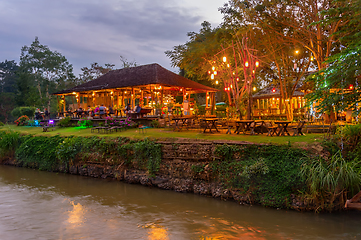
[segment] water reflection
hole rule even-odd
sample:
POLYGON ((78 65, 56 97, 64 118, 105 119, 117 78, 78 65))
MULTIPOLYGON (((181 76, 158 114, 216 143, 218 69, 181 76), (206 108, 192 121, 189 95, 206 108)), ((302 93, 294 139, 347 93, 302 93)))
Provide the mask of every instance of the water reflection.
POLYGON ((240 206, 233 202, 227 202, 190 194, 183 194, 158 189, 126 184, 119 182, 102 180, 64 174, 58 174, 4 166, 0 166, 0 230, 2 239, 153 239, 275 239, 354 239, 361 238, 360 214, 356 212, 329 214, 298 213, 293 211, 280 211, 259 207, 240 206))

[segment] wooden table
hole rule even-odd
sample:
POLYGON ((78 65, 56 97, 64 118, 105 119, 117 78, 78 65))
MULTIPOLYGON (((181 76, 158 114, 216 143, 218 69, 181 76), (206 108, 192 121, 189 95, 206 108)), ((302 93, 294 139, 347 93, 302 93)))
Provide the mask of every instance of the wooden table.
MULTIPOLYGON (((251 129, 251 124, 255 121, 253 120, 239 120, 235 121, 236 123, 236 130, 233 132, 239 134, 241 130, 242 130, 244 134, 246 134, 245 132, 250 129, 251 129)), ((252 133, 252 131, 254 135, 254 131, 251 130, 251 135, 252 133)))
POLYGON ((206 130, 209 129, 209 133, 213 133, 212 130, 213 129, 215 129, 217 133, 218 132, 220 131, 217 129, 216 122, 219 120, 216 118, 204 118, 206 119, 202 119, 205 123, 205 127, 203 133, 206 133, 206 130))
POLYGON ((279 135, 285 136, 286 133, 289 137, 290 135, 288 131, 287 130, 287 126, 292 122, 288 121, 275 121, 274 123, 278 125, 279 132, 278 130, 277 136, 281 136, 279 135))
POLYGON ((174 120, 175 124, 174 129, 172 130, 177 131, 175 130, 180 131, 182 127, 183 126, 179 126, 178 124, 181 120, 182 121, 182 125, 183 125, 187 122, 186 121, 193 118, 192 116, 185 116, 181 117, 173 117, 172 120, 174 120))
MULTIPOLYGON (((251 135, 254 135, 255 133, 254 131, 257 126, 258 126, 262 129, 262 127, 264 124, 264 120, 256 120, 254 121, 254 125, 253 129, 251 126, 251 135)), ((262 134, 263 134, 263 130, 262 130, 262 134)))

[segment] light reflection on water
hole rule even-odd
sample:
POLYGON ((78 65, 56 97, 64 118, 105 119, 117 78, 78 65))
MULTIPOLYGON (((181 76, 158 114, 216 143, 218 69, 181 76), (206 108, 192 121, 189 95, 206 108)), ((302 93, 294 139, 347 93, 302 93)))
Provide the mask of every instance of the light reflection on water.
POLYGON ((240 206, 233 202, 227 202, 191 194, 184 194, 136 185, 125 184, 120 182, 102 180, 64 174, 58 174, 5 166, 0 166, 0 239, 147 239, 151 240, 168 239, 205 239, 209 240, 228 239, 361 239, 360 213, 354 212, 327 214, 299 213, 292 211, 269 209, 261 207, 240 206))

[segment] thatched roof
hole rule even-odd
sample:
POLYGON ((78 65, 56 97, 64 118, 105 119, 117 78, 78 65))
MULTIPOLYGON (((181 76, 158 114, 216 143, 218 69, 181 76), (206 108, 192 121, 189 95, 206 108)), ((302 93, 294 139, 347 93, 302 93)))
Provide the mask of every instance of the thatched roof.
MULTIPOLYGON (((253 95, 252 96, 253 99, 258 99, 275 98, 280 98, 282 97, 280 91, 279 87, 271 86, 269 86, 267 87, 253 95), (275 92, 272 92, 272 89, 275 88, 275 92)), ((299 91, 298 90, 297 92, 298 86, 294 92, 293 97, 303 97, 304 95, 304 93, 299 91)))
POLYGON ((172 72, 162 67, 158 64, 154 63, 154 64, 145 65, 134 67, 120 69, 111 71, 103 75, 96 79, 72 88, 55 93, 56 95, 69 93, 74 92, 82 92, 98 90, 112 89, 129 87, 142 86, 151 84, 155 84, 164 86, 175 87, 183 87, 196 92, 215 92, 219 90, 198 83, 183 77, 172 72))

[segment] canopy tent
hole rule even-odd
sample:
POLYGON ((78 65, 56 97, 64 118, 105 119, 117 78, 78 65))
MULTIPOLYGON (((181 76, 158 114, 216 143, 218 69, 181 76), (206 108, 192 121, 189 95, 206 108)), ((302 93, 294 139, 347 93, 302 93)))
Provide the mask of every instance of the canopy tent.
POLYGON ((175 96, 183 96, 183 100, 190 102, 190 94, 197 93, 206 93, 206 105, 211 107, 215 105, 214 93, 219 90, 198 83, 183 77, 168 70, 162 67, 157 63, 152 64, 120 69, 111 71, 94 80, 88 82, 69 89, 54 93, 54 95, 62 96, 58 103, 65 109, 64 96, 72 96, 72 101, 79 106, 84 105, 94 106, 98 104, 124 106, 125 102, 129 103, 134 107, 136 98, 140 104, 152 107, 156 104, 165 105, 173 101, 175 96))

